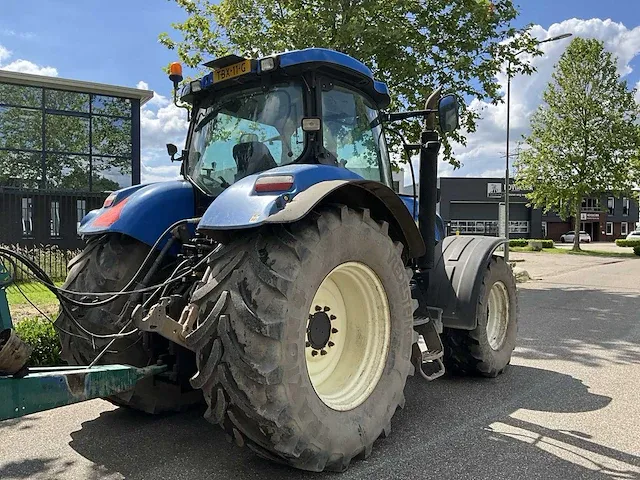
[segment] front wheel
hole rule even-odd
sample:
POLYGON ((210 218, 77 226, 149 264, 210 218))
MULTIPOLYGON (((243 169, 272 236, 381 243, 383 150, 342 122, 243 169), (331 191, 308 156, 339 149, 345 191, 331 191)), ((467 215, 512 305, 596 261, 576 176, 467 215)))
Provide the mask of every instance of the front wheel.
POLYGON ((450 372, 462 374, 473 374, 490 377, 494 377, 503 372, 509 363, 516 344, 517 328, 517 292, 515 278, 511 269, 502 257, 493 256, 484 274, 477 301, 476 315, 477 327, 473 330, 445 329, 443 337, 445 348, 445 366, 450 372))
POLYGON ((197 351, 198 372, 191 383, 202 390, 210 407, 204 417, 221 425, 238 446, 246 445, 261 456, 302 469, 344 471, 355 456, 368 456, 376 438, 390 432, 390 421, 397 408, 404 404, 403 391, 407 377, 411 371, 412 307, 408 277, 401 255, 402 245, 391 240, 387 233, 387 224, 374 222, 367 211, 359 213, 343 206, 319 210, 294 225, 266 227, 247 237, 228 244, 212 265, 208 282, 193 293, 193 301, 200 309, 197 327, 186 339, 197 351))

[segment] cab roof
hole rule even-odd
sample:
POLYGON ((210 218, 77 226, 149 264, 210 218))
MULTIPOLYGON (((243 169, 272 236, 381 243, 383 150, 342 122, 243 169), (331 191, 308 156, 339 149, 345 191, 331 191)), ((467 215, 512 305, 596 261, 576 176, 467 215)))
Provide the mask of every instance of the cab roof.
MULTIPOLYGON (((308 48, 308 49, 289 51, 272 55, 255 60, 251 60, 251 75, 236 77, 232 80, 214 81, 213 71, 199 80, 199 85, 202 90, 208 89, 224 82, 242 83, 246 80, 269 73, 285 72, 289 75, 299 75, 308 71, 315 70, 333 77, 363 92, 373 99, 379 108, 386 108, 390 102, 389 92, 385 83, 375 80, 372 71, 365 65, 349 55, 333 50, 322 48, 308 48), (267 71, 263 66, 273 66, 267 71), (273 62, 265 61, 273 58, 273 62)), ((215 70, 224 68, 248 59, 234 55, 229 55, 206 63, 205 65, 215 70)), ((188 94, 195 93, 194 89, 190 88, 188 94)))

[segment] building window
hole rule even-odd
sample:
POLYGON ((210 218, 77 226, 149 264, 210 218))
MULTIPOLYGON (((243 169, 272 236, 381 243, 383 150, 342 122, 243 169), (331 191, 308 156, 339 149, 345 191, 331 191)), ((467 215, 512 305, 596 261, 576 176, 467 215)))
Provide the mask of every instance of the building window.
POLYGON ((542 223, 541 221, 542 232, 542 236, 543 238, 547 238, 548 233, 547 226, 547 222, 543 221, 542 223))
MULTIPOLYGON (((497 236, 499 231, 498 226, 498 221, 494 220, 452 220, 450 223, 450 234, 456 234, 456 232, 463 234, 473 234, 489 236, 497 236)), ((529 221, 509 221, 510 233, 515 233, 524 234, 529 233, 529 221)))
POLYGON ((584 198, 582 201, 582 211, 588 212, 590 211, 592 212, 601 210, 600 209, 600 202, 598 198, 584 198))
POLYGON ((608 236, 612 236, 613 234, 613 223, 611 222, 606 222, 606 235, 608 236))
POLYGON ((624 197, 622 201, 623 208, 621 209, 623 210, 622 212, 623 216, 629 216, 630 202, 629 198, 624 197))
POLYGON ((83 219, 86 214, 86 200, 84 199, 79 199, 77 200, 76 201, 76 211, 77 225, 77 229, 79 229, 81 220, 83 219))
POLYGON ((393 180, 392 185, 393 183, 393 190, 398 193, 400 192, 400 186, 399 181, 393 180))
POLYGON ((610 215, 614 215, 615 205, 615 198, 613 197, 608 197, 607 202, 608 210, 608 214, 610 215))
POLYGON ((622 222, 621 225, 621 235, 622 235, 626 236, 628 233, 628 223, 626 222, 622 222))
POLYGON ((527 221, 510 221, 509 224, 509 229, 510 233, 517 233, 522 234, 529 233, 529 222, 527 221))
POLYGON ((33 205, 32 198, 24 197, 22 198, 21 207, 22 233, 23 237, 31 237, 33 234, 33 223, 32 219, 33 215, 33 205))
POLYGON ((57 199, 50 202, 50 237, 55 238, 60 237, 60 203, 57 199))

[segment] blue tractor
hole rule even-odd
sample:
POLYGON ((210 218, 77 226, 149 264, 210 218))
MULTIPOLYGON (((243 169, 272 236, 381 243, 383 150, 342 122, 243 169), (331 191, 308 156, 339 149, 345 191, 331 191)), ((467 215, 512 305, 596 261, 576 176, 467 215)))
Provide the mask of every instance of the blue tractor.
MULTIPOLYGON (((355 456, 368 456, 377 437, 390 434, 392 416, 403 403, 406 378, 416 372, 431 381, 446 371, 495 377, 506 368, 515 345, 517 322, 516 286, 510 266, 495 252, 505 239, 468 236, 444 237, 441 219, 436 215, 439 136, 458 127, 458 104, 455 96, 431 94, 423 110, 390 113, 387 85, 375 80, 370 69, 348 55, 315 47, 252 60, 232 55, 205 64, 212 72, 184 86, 179 99, 189 108, 190 126, 184 151, 168 144, 170 159, 181 162, 182 180, 129 187, 111 194, 100 209, 88 213, 78 230, 87 241, 85 250, 73 260, 64 288, 75 293, 58 318, 64 358, 71 365, 126 364, 138 367, 165 365, 163 373, 140 380, 132 390, 109 397, 115 403, 150 412, 178 410, 205 400, 207 420, 220 425, 232 440, 266 458, 310 471, 344 471, 355 456), (424 125, 419 143, 404 146, 420 155, 420 180, 415 197, 394 192, 385 129, 390 122, 412 118, 424 125)), ((173 64, 170 75, 176 86, 182 80, 180 68, 173 64)))

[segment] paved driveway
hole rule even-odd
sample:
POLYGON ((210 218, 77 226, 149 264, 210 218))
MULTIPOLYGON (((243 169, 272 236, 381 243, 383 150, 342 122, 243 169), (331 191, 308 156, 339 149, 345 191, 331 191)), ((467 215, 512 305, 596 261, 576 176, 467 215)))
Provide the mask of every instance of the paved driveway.
POLYGON ((226 442, 221 431, 200 419, 201 411, 162 417, 152 417, 118 408, 99 400, 33 415, 14 421, 0 423, 0 479, 236 479, 329 478, 338 479, 569 479, 640 478, 640 261, 538 254, 512 254, 526 260, 523 264, 537 280, 520 285, 520 343, 508 372, 496 379, 444 378, 429 384, 415 377, 407 384, 407 406, 395 416, 391 437, 378 441, 369 460, 355 461, 345 475, 308 474, 269 463, 226 442))

